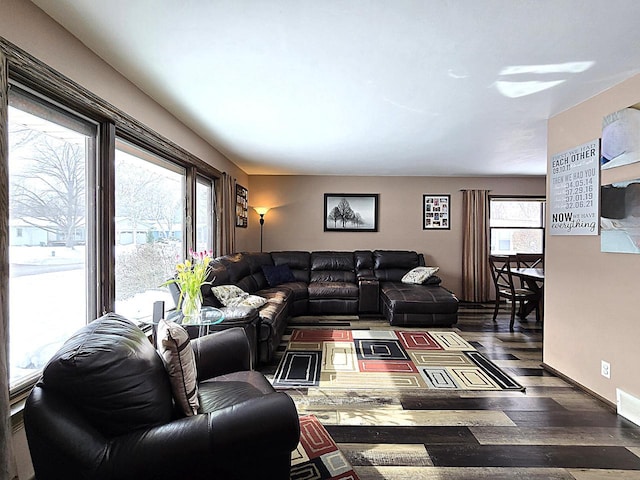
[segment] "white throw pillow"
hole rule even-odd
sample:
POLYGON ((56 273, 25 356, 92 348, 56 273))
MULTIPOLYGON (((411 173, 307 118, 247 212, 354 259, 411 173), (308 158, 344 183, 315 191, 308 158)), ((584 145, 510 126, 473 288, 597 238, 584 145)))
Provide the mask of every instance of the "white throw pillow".
POLYGON ((157 350, 164 361, 165 367, 169 375, 174 399, 186 416, 196 415, 200 406, 198 397, 197 372, 194 353, 190 341, 189 335, 183 327, 173 322, 168 322, 163 319, 158 322, 157 333, 157 350))
POLYGON ((431 267, 422 266, 412 269, 401 278, 402 283, 415 284, 420 284, 424 283, 427 279, 439 271, 439 267, 431 267))

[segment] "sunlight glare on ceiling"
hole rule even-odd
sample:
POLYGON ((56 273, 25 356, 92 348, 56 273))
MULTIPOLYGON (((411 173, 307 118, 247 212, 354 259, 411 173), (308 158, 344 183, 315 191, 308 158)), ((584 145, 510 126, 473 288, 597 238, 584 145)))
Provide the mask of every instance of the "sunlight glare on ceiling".
POLYGON ((504 68, 498 75, 534 74, 565 73, 580 73, 585 71, 592 67, 595 63, 594 61, 585 61, 581 62, 570 62, 559 64, 529 65, 509 66, 504 68))
POLYGON ((565 80, 559 80, 555 81, 550 81, 546 82, 540 81, 525 81, 521 82, 499 81, 495 82, 496 87, 501 94, 510 98, 517 98, 533 94, 552 88, 565 82, 565 80))
MULTIPOLYGON (((500 72, 498 76, 526 75, 531 79, 531 75, 545 75, 562 73, 575 74, 584 72, 592 67, 596 63, 593 61, 582 61, 580 62, 569 62, 558 64, 522 65, 506 66, 500 72)), ((503 80, 497 80, 495 83, 497 90, 503 95, 509 98, 517 98, 526 96, 550 89, 565 82, 566 78, 559 80, 525 80, 521 81, 503 80)))

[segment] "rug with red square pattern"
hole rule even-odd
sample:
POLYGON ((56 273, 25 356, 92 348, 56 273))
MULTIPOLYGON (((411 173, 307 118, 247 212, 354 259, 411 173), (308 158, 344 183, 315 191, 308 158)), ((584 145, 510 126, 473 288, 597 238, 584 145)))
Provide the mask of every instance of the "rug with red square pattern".
POLYGON ((316 417, 312 415, 300 417, 300 441, 297 448, 292 454, 291 480, 321 480, 330 479, 359 480, 352 467, 326 430, 316 417))
POLYGON ((442 389, 465 390, 525 390, 522 386, 454 331, 378 330, 301 329, 294 329, 289 342, 273 378, 274 387, 282 389, 311 387, 345 389, 442 389))

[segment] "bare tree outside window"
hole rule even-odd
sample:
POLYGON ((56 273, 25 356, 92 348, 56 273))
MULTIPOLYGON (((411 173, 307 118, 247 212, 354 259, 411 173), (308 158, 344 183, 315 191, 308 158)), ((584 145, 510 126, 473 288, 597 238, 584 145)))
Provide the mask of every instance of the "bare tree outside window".
POLYGON ((12 176, 12 215, 28 224, 53 234, 50 244, 63 244, 70 248, 83 239, 85 200, 85 151, 84 144, 70 143, 64 139, 31 130, 27 133, 22 128, 11 147, 13 152, 23 147, 27 151, 22 158, 27 164, 23 166, 22 171, 12 176))

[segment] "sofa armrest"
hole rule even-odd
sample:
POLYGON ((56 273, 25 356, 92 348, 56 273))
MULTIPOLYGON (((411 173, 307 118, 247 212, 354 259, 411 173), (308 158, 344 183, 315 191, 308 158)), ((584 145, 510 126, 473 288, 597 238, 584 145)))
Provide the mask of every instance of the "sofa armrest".
POLYGON ((296 409, 290 397, 282 392, 259 397, 207 414, 201 414, 176 420, 164 425, 134 432, 111 440, 108 464, 109 472, 98 478, 117 478, 123 480, 147 478, 183 478, 187 468, 190 478, 201 479, 217 477, 220 466, 223 470, 229 465, 234 466, 234 458, 241 457, 246 461, 247 452, 259 452, 260 457, 280 453, 290 457, 290 452, 295 449, 299 439, 299 421, 296 409))
POLYGON ((360 313, 374 313, 379 311, 379 282, 375 277, 369 276, 361 276, 358 278, 359 298, 358 309, 360 313))
POLYGON ((249 341, 244 330, 238 326, 229 329, 203 336, 192 341, 197 366, 198 380, 202 380, 229 373, 251 369, 251 351, 249 341))
POLYGON ((100 463, 100 469, 109 470, 96 472, 96 478, 117 478, 123 480, 131 480, 145 478, 182 478, 186 464, 194 478, 202 478, 202 472, 208 468, 212 461, 208 415, 196 415, 176 420, 164 425, 136 431, 111 440, 107 461, 100 463))
POLYGON ((232 453, 239 450, 258 451, 262 453, 280 450, 284 448, 290 452, 294 450, 298 444, 300 433, 299 418, 295 404, 290 396, 283 392, 275 392, 259 397, 255 397, 238 404, 210 413, 210 428, 215 433, 212 437, 212 448, 217 451, 232 453))

